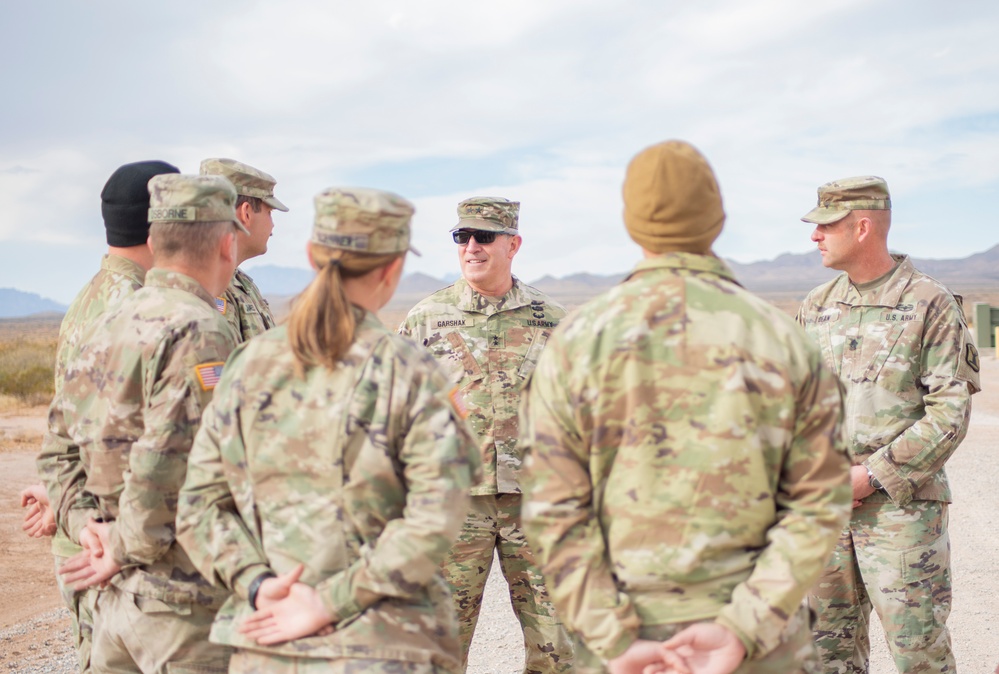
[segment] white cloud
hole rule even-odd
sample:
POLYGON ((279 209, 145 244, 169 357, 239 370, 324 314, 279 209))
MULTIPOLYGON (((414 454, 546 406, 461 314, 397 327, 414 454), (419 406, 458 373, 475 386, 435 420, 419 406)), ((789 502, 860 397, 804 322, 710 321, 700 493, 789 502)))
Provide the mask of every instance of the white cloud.
MULTIPOLYGON (((695 4, 652 0, 615 3, 516 0, 502 5, 435 0, 415 6, 400 0, 209 4, 181 0, 169 6, 113 4, 134 29, 127 34, 111 29, 104 4, 81 6, 63 0, 65 22, 54 21, 48 8, 28 5, 0 9, 1 57, 22 65, 0 73, 0 86, 11 94, 0 120, 0 194, 8 210, 0 224, 0 241, 64 242, 100 239, 98 192, 111 171, 122 163, 158 156, 192 173, 205 156, 232 156, 276 175, 279 195, 294 210, 279 216, 266 263, 300 265, 315 192, 363 176, 375 187, 431 185, 406 195, 417 203, 417 245, 426 255, 409 266, 432 274, 456 266, 448 234, 457 201, 474 193, 497 193, 522 199, 526 245, 516 263, 523 278, 579 271, 623 271, 637 257, 621 226, 619 189, 627 159, 649 144, 673 137, 689 139, 705 153, 719 176, 729 218, 718 252, 744 262, 809 249, 808 228, 797 220, 812 205, 818 184, 841 176, 874 173, 888 178, 897 208, 893 246, 919 254, 964 255, 989 248, 996 238, 984 227, 999 180, 999 89, 993 85, 999 62, 994 43, 999 5, 976 1, 959 13, 927 0, 905 3, 816 0, 713 0, 695 4), (469 168, 460 185, 413 179, 445 160, 469 168)), ((42 288, 45 278, 24 278, 24 289, 42 288)))

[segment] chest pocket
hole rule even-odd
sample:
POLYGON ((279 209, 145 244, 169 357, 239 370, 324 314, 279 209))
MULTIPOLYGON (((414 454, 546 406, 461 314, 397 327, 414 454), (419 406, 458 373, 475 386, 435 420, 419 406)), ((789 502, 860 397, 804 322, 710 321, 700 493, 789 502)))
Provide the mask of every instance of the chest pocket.
POLYGON ((518 375, 523 379, 529 379, 535 369, 543 349, 551 333, 549 330, 537 330, 530 345, 523 361, 518 371, 518 375))
POLYGON ((452 331, 446 335, 446 341, 450 345, 453 355, 461 365, 464 371, 462 379, 471 382, 483 379, 484 375, 479 364, 475 359, 462 336, 457 331, 452 331))

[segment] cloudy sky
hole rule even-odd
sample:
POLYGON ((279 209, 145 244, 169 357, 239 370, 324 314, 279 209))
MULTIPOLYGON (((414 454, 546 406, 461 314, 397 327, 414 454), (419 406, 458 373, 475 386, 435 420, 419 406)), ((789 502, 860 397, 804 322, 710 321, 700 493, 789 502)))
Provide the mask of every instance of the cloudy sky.
POLYGON ((999 3, 991 0, 945 3, 923 0, 705 0, 695 3, 666 0, 509 0, 505 2, 372 0, 197 1, 59 0, 52 2, 5 2, 0 9, 0 202, 0 287, 16 287, 67 303, 96 269, 104 244, 98 193, 119 164, 157 157, 194 173, 205 156, 233 157, 273 174, 290 213, 278 214, 269 254, 246 263, 303 266, 314 194, 331 185, 360 185, 393 190, 416 203, 415 244, 425 254, 406 268, 441 276, 458 268, 449 234, 457 201, 479 193, 521 200, 524 245, 514 271, 527 280, 582 271, 608 273, 628 270, 638 253, 621 226, 620 185, 628 159, 645 146, 670 138, 689 139, 709 158, 721 183, 728 219, 715 251, 743 263, 811 249, 808 226, 797 219, 814 205, 817 184, 849 175, 876 174, 888 179, 894 202, 893 248, 922 257, 961 257, 988 249, 999 240, 995 216, 999 181, 999 3))

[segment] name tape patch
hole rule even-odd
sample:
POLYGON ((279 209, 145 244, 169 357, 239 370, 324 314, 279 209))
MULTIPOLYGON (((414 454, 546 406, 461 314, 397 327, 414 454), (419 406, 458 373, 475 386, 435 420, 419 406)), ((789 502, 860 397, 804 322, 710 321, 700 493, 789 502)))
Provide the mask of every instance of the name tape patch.
POLYGON ((197 218, 197 209, 194 207, 176 207, 174 208, 150 208, 148 212, 148 221, 195 221, 197 218))

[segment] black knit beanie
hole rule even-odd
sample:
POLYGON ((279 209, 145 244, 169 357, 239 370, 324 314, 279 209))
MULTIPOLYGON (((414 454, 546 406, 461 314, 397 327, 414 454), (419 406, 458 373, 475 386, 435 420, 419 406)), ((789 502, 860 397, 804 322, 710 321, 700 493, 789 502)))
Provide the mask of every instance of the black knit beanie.
POLYGON ((121 247, 130 247, 146 243, 149 228, 148 217, 150 197, 147 185, 152 176, 170 173, 180 173, 177 168, 163 161, 154 160, 131 163, 121 166, 110 176, 101 193, 103 218, 105 225, 108 246, 121 247))

